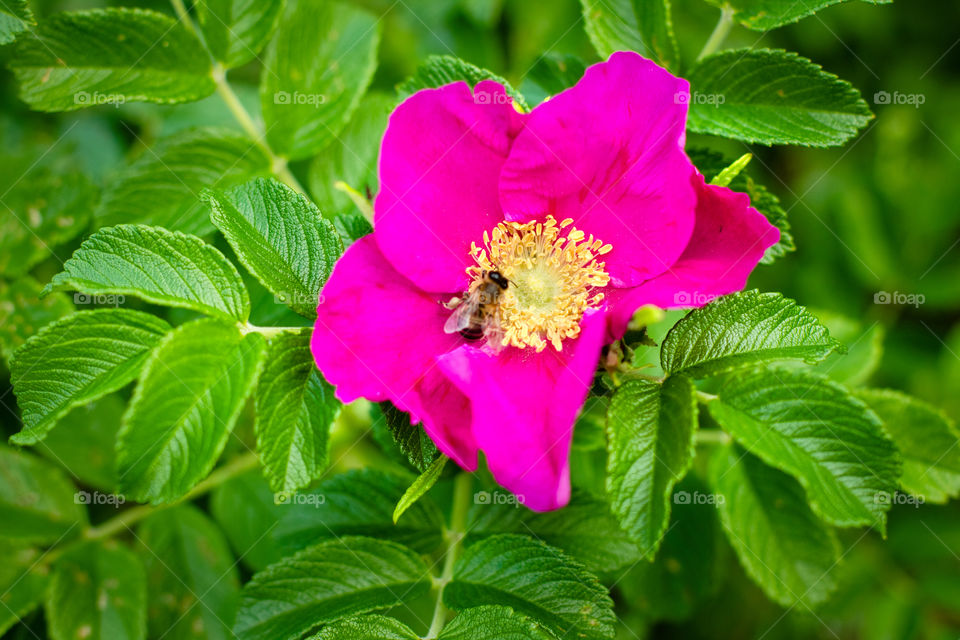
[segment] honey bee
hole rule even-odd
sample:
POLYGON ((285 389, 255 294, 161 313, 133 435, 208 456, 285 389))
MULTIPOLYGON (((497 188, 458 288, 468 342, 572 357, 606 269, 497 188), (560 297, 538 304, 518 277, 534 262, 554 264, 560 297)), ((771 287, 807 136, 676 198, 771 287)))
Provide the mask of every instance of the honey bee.
POLYGON ((480 282, 470 290, 463 299, 455 298, 446 305, 454 310, 445 323, 444 330, 447 334, 458 333, 466 339, 473 341, 486 337, 488 345, 498 352, 502 345, 502 332, 499 325, 499 315, 497 306, 501 295, 508 287, 509 281, 498 271, 483 272, 480 282))

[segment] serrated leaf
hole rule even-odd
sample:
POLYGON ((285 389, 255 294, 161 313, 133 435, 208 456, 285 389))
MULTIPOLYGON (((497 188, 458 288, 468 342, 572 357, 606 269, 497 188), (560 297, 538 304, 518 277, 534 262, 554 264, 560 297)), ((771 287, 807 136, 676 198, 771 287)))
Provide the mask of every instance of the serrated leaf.
POLYGON ((539 57, 524 79, 521 89, 524 95, 532 105, 536 105, 570 87, 574 86, 584 75, 587 65, 581 58, 573 55, 548 52, 539 57))
POLYGON ((53 250, 80 234, 88 224, 91 212, 98 200, 99 190, 86 176, 77 171, 54 172, 44 167, 30 170, 5 191, 0 206, 5 215, 0 218, 0 273, 11 278, 27 273, 31 268, 54 255, 53 250))
POLYGON ((581 564, 554 548, 526 536, 507 534, 486 538, 469 546, 454 567, 454 580, 443 590, 443 601, 451 609, 460 610, 483 605, 506 605, 534 619, 556 635, 592 639, 613 638, 615 618, 607 591, 581 564))
POLYGON ((693 310, 672 328, 662 343, 660 357, 662 368, 672 375, 684 374, 694 378, 706 377, 762 363, 794 359, 813 364, 841 346, 814 315, 778 293, 763 293, 751 290, 722 297, 699 309, 693 310))
POLYGON ((324 623, 332 622, 344 617, 388 608, 423 595, 430 589, 429 571, 419 556, 407 548, 392 542, 359 537, 347 537, 317 544, 258 573, 244 586, 241 604, 234 630, 239 640, 293 640, 324 623))
POLYGON ((464 81, 470 86, 471 90, 480 82, 486 80, 492 80, 502 85, 510 98, 525 111, 529 111, 529 106, 523 96, 504 78, 492 72, 450 55, 431 55, 416 69, 415 73, 398 86, 398 93, 401 99, 405 99, 419 90, 439 87, 455 82, 464 81))
POLYGON ((284 6, 284 0, 199 0, 196 6, 197 19, 204 36, 205 43, 215 58, 227 68, 238 67, 254 59, 267 42, 273 31, 284 6))
MULTIPOLYGON (((412 466, 420 472, 424 472, 440 453, 420 424, 411 424, 411 419, 409 414, 398 409, 389 402, 380 402, 379 407, 383 418, 374 420, 374 437, 380 439, 377 435, 391 437, 395 445, 406 458, 412 466), (387 434, 378 434, 378 427, 386 427, 387 434)), ((381 442, 382 445, 388 445, 392 443, 381 442)))
POLYGON ((345 472, 325 480, 313 491, 289 497, 282 501, 287 512, 273 533, 273 538, 289 553, 302 549, 319 540, 340 536, 359 535, 392 540, 410 547, 421 553, 429 553, 440 546, 443 521, 439 509, 429 498, 422 499, 410 506, 395 525, 392 519, 394 508, 405 492, 409 481, 397 475, 368 468, 345 472))
POLYGON ((818 309, 814 311, 817 316, 830 331, 831 335, 847 347, 847 353, 833 353, 815 366, 813 370, 828 376, 849 387, 863 386, 879 366, 882 358, 885 333, 884 326, 877 320, 868 325, 866 320, 862 322, 839 314, 818 309))
POLYGON ((85 509, 75 501, 75 489, 67 478, 58 468, 36 457, 0 445, 0 519, 4 524, 3 537, 13 540, 26 541, 40 544, 57 542, 69 535, 79 532, 86 519, 85 509))
POLYGON ((299 159, 312 156, 333 141, 349 120, 371 80, 376 66, 380 29, 379 21, 363 9, 337 2, 299 2, 283 16, 266 53, 260 93, 264 122, 270 147, 279 154, 290 159, 299 159))
POLYGON ((140 225, 122 225, 101 229, 88 238, 65 264, 63 271, 55 276, 44 291, 74 290, 93 295, 131 295, 156 304, 186 308, 233 321, 247 321, 250 309, 249 296, 237 270, 217 249, 196 237, 160 228, 140 225))
POLYGON ((319 293, 343 251, 342 242, 334 227, 307 198, 273 179, 257 179, 224 192, 207 192, 206 199, 212 210, 212 220, 224 235, 245 267, 269 290, 298 313, 309 318, 315 317, 319 293))
POLYGON ((327 217, 354 211, 353 203, 347 194, 335 186, 337 182, 344 182, 365 196, 375 194, 378 189, 377 165, 380 143, 384 133, 389 115, 395 106, 395 98, 381 93, 370 93, 362 99, 352 117, 340 135, 316 157, 310 165, 309 178, 310 191, 319 208, 327 217))
POLYGON ((73 312, 74 308, 66 294, 58 293, 40 298, 43 286, 31 277, 25 276, 11 282, 0 280, 0 355, 9 362, 14 352, 31 337, 39 332, 41 328, 73 312))
POLYGON ((328 444, 330 428, 342 405, 334 396, 333 388, 323 378, 316 366, 310 351, 310 330, 297 333, 285 333, 271 339, 267 354, 266 365, 255 395, 257 415, 255 426, 258 452, 272 488, 279 492, 291 492, 307 485, 322 474, 329 464, 328 444))
POLYGON ((148 581, 151 605, 149 610, 148 625, 151 636, 180 640, 201 637, 210 640, 233 638, 230 625, 239 602, 239 581, 233 557, 220 531, 201 511, 190 505, 183 505, 154 513, 141 523, 137 531, 137 551, 143 563, 148 581))
POLYGON ((20 97, 34 109, 42 111, 63 111, 104 104, 121 104, 127 101, 174 103, 195 100, 212 94, 216 87, 210 75, 209 58, 198 42, 183 25, 165 14, 140 9, 110 8, 85 11, 57 13, 45 20, 28 36, 18 40, 15 54, 9 65, 20 83, 20 97))
POLYGON ((638 544, 642 554, 648 558, 655 556, 667 528, 670 514, 670 500, 675 484, 683 478, 693 461, 698 413, 694 386, 690 379, 683 376, 670 376, 661 384, 643 380, 628 381, 618 388, 612 400, 608 414, 609 454, 607 469, 607 489, 613 512, 617 515, 622 526, 638 544))
POLYGON ((688 121, 688 130, 764 144, 791 144, 820 147, 841 145, 856 134, 872 117, 869 107, 854 87, 807 59, 796 54, 780 50, 729 50, 707 57, 694 66, 687 75, 691 88, 688 121))
POLYGON ((396 523, 406 510, 414 504, 430 490, 441 476, 448 458, 442 454, 411 484, 398 502, 394 510, 392 517, 394 523, 396 523))
POLYGON ((828 522, 840 526, 873 525, 884 531, 889 503, 883 499, 895 492, 900 474, 900 459, 896 448, 886 435, 876 415, 840 385, 824 377, 807 372, 784 369, 760 369, 727 378, 718 394, 719 399, 708 403, 710 415, 739 442, 767 463, 796 477, 804 488, 813 510, 828 522))
POLYGON ((201 202, 200 193, 205 188, 226 189, 258 176, 269 175, 271 164, 261 147, 243 135, 226 129, 202 128, 179 132, 164 139, 145 151, 108 183, 95 216, 99 226, 138 222, 203 236, 214 231, 207 208, 201 202))
MULTIPOLYGON (((902 453, 903 459, 903 473, 899 484, 913 495, 934 503, 944 503, 960 494, 960 436, 954 422, 940 410, 915 398, 894 390, 864 389, 856 392, 856 396, 867 404, 882 420, 886 430, 902 453)), ((890 500, 894 494, 885 497, 890 500)))
POLYGON ((360 238, 373 232, 373 228, 369 221, 364 215, 357 213, 338 214, 333 221, 335 227, 340 235, 345 247, 347 247, 360 238))
POLYGON ((0 8, 0 46, 14 41, 17 34, 25 30, 36 23, 32 13, 29 8, 26 0, 7 0, 0 8))
POLYGON ((556 637, 535 621, 505 606, 481 606, 463 610, 445 626, 439 635, 437 640, 552 640, 556 637))
POLYGON ((844 2, 849 0, 706 0, 711 4, 718 7, 726 7, 733 11, 733 16, 736 21, 746 27, 758 31, 767 31, 794 22, 811 15, 823 8, 844 2))
POLYGON ((0 539, 0 557, 4 557, 4 562, 0 564, 0 635, 5 634, 9 629, 32 611, 41 603, 49 581, 49 569, 40 560, 40 552, 32 547, 8 540, 0 539))
POLYGON ((627 50, 635 51, 667 68, 676 68, 679 64, 679 57, 670 14, 670 0, 581 0, 586 31, 594 47, 604 60, 614 52, 627 50))
POLYGON ((284 554, 271 535, 289 505, 277 504, 274 492, 270 489, 259 470, 252 470, 229 480, 215 489, 212 495, 210 509, 213 516, 226 535, 236 555, 242 562, 255 571, 261 570, 283 558, 284 554))
POLYGON ((419 640, 419 636, 408 627, 396 619, 381 615, 372 614, 347 618, 326 626, 316 635, 310 636, 309 640, 382 640, 419 640))
POLYGON ((11 441, 20 445, 36 444, 71 409, 91 402, 126 385, 137 377, 152 349, 171 328, 166 322, 152 315, 137 311, 118 309, 102 309, 91 311, 81 311, 48 325, 18 349, 11 364, 11 380, 22 413, 23 430, 11 437, 11 441))
POLYGON ((201 319, 180 326, 168 334, 155 349, 148 360, 118 435, 117 450, 117 467, 119 486, 122 492, 137 501, 159 503, 172 501, 182 496, 210 471, 223 449, 239 413, 257 381, 265 349, 265 341, 261 335, 254 333, 243 336, 236 327, 209 319, 201 319))
POLYGON ((834 534, 810 509, 805 500, 802 488, 791 477, 768 466, 741 449, 728 446, 717 451, 711 466, 711 484, 723 499, 718 506, 723 527, 745 570, 770 598, 788 608, 801 604, 811 607, 825 601, 836 587, 836 579, 832 571, 840 559, 838 545, 834 534))

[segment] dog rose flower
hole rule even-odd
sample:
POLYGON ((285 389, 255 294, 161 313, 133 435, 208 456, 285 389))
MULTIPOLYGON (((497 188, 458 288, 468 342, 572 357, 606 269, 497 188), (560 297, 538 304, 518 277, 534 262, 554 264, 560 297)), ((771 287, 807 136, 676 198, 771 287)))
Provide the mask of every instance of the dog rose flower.
POLYGON ((673 308, 739 290, 768 247, 778 242, 779 232, 739 193, 706 184, 684 152, 688 83, 634 53, 623 52, 589 68, 579 83, 525 114, 515 110, 502 85, 485 80, 472 89, 462 82, 417 92, 393 112, 382 142, 373 234, 354 243, 341 258, 322 292, 311 347, 318 366, 344 403, 360 398, 392 402, 420 422, 441 451, 469 471, 475 470, 481 450, 495 479, 537 511, 565 506, 570 493, 568 456, 575 419, 589 391, 603 346, 622 336, 633 312, 645 303, 673 308), (510 282, 496 300, 499 330, 474 341, 444 330, 452 300, 477 289, 492 270, 510 282))

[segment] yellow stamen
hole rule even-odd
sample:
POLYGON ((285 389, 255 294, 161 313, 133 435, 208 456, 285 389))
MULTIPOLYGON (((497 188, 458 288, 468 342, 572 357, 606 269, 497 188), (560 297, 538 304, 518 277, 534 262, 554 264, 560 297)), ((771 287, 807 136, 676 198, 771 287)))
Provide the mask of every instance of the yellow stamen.
POLYGON ((547 216, 543 222, 502 222, 489 233, 483 233, 483 247, 472 244, 471 254, 477 263, 466 270, 473 280, 471 289, 479 285, 485 272, 498 271, 509 280, 509 288, 500 295, 499 314, 504 346, 531 347, 540 352, 550 343, 558 351, 562 350, 562 340, 579 336, 582 317, 587 310, 598 306, 604 294, 596 290, 608 285, 610 278, 598 258, 610 252, 613 247, 571 226, 574 220, 567 218, 558 223, 553 216, 547 216))

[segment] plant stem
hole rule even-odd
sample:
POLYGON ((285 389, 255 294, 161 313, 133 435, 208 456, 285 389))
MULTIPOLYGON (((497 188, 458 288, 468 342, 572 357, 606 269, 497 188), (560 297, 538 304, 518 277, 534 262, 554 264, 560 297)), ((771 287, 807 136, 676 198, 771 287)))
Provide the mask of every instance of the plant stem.
POLYGON ((714 445, 712 444, 722 445, 730 442, 730 437, 726 432, 715 429, 709 429, 707 430, 698 430, 696 433, 696 441, 697 445, 706 444, 714 445))
POLYGON ((719 398, 718 396, 698 390, 697 389, 696 396, 698 401, 705 404, 713 401, 719 398))
POLYGON ((714 29, 697 58, 697 62, 717 51, 727 36, 733 24, 733 19, 734 11, 729 5, 725 5, 722 9, 720 17, 714 29))
POLYGON ((283 333, 292 332, 297 332, 310 328, 308 327, 262 327, 248 323, 239 325, 241 332, 245 335, 251 333, 259 333, 268 339, 283 333))
POLYGON ((455 479, 452 510, 450 527, 444 532, 447 544, 441 577, 435 582, 436 598, 433 616, 430 627, 425 640, 437 638, 447 619, 448 612, 443 603, 442 597, 445 586, 452 580, 454 565, 459 555, 461 544, 466 532, 466 521, 471 494, 472 482, 472 474, 462 472, 455 479))

